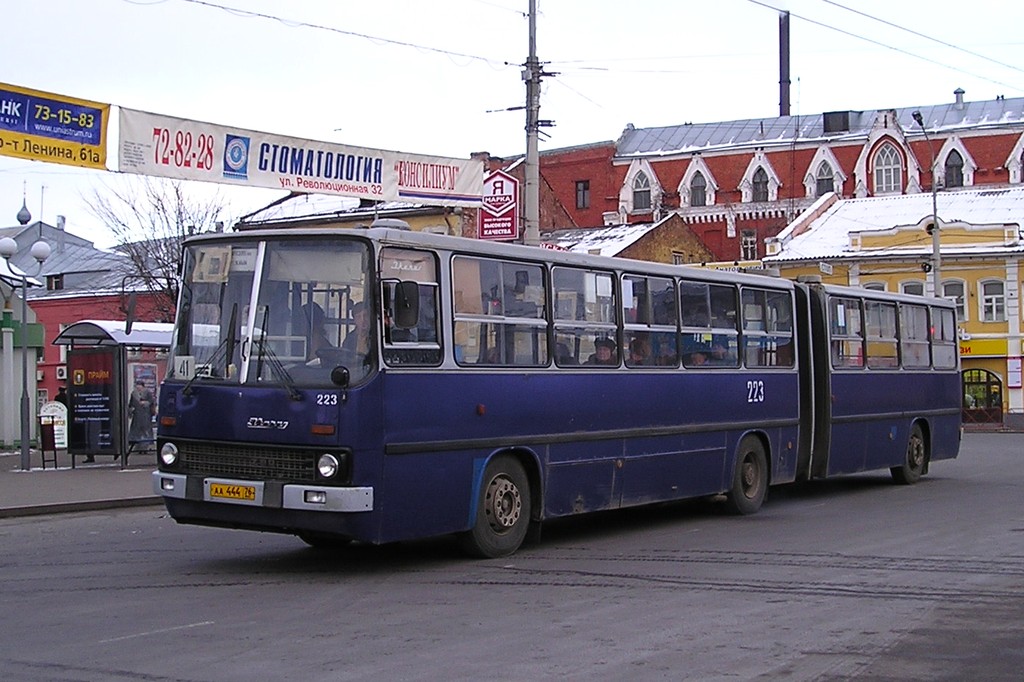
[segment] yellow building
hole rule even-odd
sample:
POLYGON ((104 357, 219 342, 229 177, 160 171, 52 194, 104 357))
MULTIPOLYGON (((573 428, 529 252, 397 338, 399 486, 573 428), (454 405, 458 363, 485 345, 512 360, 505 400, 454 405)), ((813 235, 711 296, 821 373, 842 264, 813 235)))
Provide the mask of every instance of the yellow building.
MULTIPOLYGON (((1024 252, 1024 187, 985 187, 937 193, 934 210, 939 226, 939 295, 956 300, 964 387, 964 424, 991 424, 1017 428, 1024 427, 1024 395, 1021 378, 1021 308, 1019 300, 1024 252)), ((768 243, 764 266, 777 268, 783 277, 794 279, 801 275, 819 275, 824 282, 934 296, 933 219, 932 195, 923 193, 843 200, 831 193, 822 197, 768 243)))

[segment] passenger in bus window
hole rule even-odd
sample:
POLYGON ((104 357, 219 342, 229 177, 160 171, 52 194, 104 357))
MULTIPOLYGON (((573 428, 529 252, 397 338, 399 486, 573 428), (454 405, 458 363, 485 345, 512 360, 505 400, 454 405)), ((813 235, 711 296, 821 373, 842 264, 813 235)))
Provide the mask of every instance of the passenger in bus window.
POLYGON ((360 359, 365 361, 369 354, 370 347, 369 314, 363 302, 357 302, 352 309, 352 315, 355 327, 349 331, 342 344, 342 348, 358 355, 360 359))
POLYGON ((640 366, 650 364, 650 346, 646 339, 641 336, 637 336, 632 339, 629 344, 629 354, 626 362, 627 366, 640 366))
POLYGON ((736 361, 735 352, 731 352, 728 347, 726 342, 715 341, 710 348, 710 353, 707 359, 708 364, 723 366, 736 366, 736 361))
POLYGON ((612 339, 606 338, 598 338, 595 342, 595 351, 588 359, 586 364, 591 365, 618 365, 618 360, 616 350, 616 344, 612 339))
POLYGON ((307 347, 307 360, 317 359, 317 352, 323 349, 334 347, 329 338, 325 328, 326 316, 321 306, 313 301, 302 306, 303 311, 307 325, 308 342, 307 347))
POLYGON ((558 342, 556 345, 556 365, 560 366, 575 365, 579 365, 571 350, 568 344, 563 342, 558 342))
POLYGON ((689 367, 696 366, 702 366, 708 364, 708 358, 709 354, 706 349, 700 348, 689 353, 684 364, 689 367))

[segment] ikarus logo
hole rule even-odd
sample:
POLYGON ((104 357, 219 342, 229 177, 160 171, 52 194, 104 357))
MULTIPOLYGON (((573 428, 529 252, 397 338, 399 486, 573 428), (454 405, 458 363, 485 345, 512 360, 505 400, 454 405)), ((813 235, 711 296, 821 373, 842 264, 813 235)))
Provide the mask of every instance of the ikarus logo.
POLYGON ((273 429, 282 430, 288 428, 289 422, 285 420, 280 420, 266 419, 262 417, 254 416, 249 418, 246 426, 250 429, 273 429))

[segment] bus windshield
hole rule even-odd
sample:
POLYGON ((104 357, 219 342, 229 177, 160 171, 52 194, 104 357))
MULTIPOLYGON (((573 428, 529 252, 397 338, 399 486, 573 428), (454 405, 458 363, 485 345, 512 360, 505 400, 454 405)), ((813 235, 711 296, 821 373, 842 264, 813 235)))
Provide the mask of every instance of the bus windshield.
POLYGON ((171 375, 177 379, 285 386, 330 384, 332 369, 345 366, 352 384, 370 375, 376 364, 369 321, 373 319, 369 290, 369 245, 361 240, 333 238, 329 240, 309 239, 227 244, 208 242, 187 247, 180 307, 175 330, 171 375))

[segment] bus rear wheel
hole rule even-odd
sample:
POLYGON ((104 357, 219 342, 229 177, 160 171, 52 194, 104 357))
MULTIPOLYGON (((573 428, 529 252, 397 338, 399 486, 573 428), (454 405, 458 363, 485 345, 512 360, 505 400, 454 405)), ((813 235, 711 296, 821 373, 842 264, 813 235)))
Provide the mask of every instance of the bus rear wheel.
POLYGON ((487 466, 483 477, 474 526, 461 537, 463 548, 472 555, 484 558, 495 558, 510 555, 520 547, 527 533, 531 514, 531 502, 528 478, 522 465, 515 458, 508 456, 495 457, 487 466))
POLYGON ((748 437, 742 441, 738 450, 732 484, 727 494, 726 506, 732 513, 746 515, 756 513, 760 508, 767 494, 768 478, 767 460, 763 445, 758 438, 748 437))
POLYGON ((901 466, 891 468, 890 472, 894 481, 900 484, 907 485, 913 484, 919 481, 924 472, 926 461, 926 447, 924 435, 920 425, 916 424, 912 428, 904 462, 901 466))

